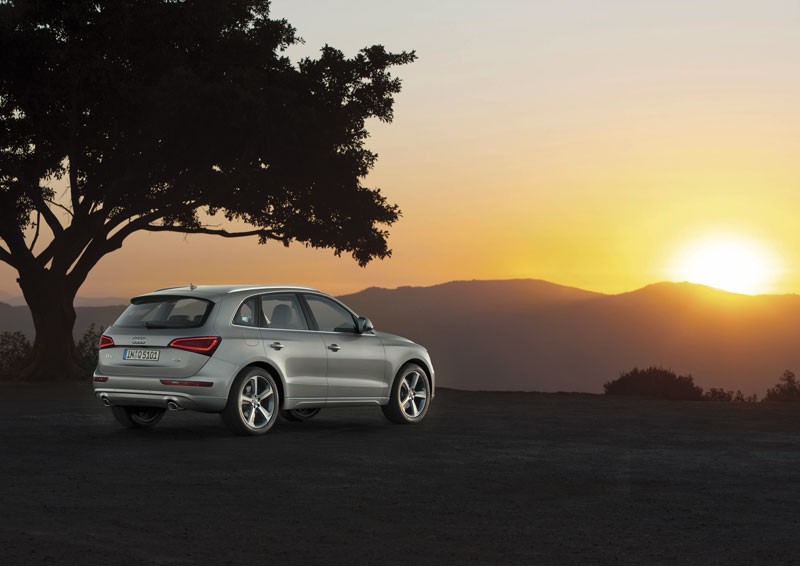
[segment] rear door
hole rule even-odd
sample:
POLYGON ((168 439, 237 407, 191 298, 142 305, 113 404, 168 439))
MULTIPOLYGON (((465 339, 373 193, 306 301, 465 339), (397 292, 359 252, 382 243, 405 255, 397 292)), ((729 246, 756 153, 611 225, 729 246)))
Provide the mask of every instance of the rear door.
POLYGON ((304 298, 326 349, 327 361, 328 394, 329 404, 343 403, 370 398, 380 398, 388 396, 387 371, 383 345, 379 338, 372 333, 358 334, 356 330, 356 320, 352 313, 341 304, 327 297, 314 294, 303 294, 304 298))
POLYGON ((287 399, 306 401, 324 401, 328 393, 328 383, 326 375, 327 359, 324 343, 318 333, 310 329, 297 295, 290 293, 270 293, 259 296, 260 335, 267 357, 280 367, 285 377, 287 399))

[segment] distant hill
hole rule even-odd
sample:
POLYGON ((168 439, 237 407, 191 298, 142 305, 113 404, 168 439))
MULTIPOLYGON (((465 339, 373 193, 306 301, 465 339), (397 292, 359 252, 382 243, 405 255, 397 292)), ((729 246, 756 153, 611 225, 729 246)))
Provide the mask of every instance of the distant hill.
MULTIPOLYGON (((106 327, 113 323, 119 315, 126 308, 125 304, 116 306, 94 307, 76 307, 76 322, 73 334, 77 339, 85 333, 91 323, 101 326, 106 327)), ((33 322, 31 318, 29 309, 25 306, 11 306, 0 302, 0 331, 21 331, 32 339, 34 335, 33 322)))
MULTIPOLYGON (((77 296, 74 302, 75 307, 91 307, 110 306, 125 305, 129 303, 129 298, 113 297, 85 297, 77 296)), ((13 296, 8 293, 0 294, 0 301, 13 306, 26 306, 26 301, 21 295, 17 296, 13 296)))
MULTIPOLYGON (((429 287, 371 288, 340 298, 358 312, 371 318, 377 329, 410 337, 428 348, 434 360, 439 386, 477 390, 602 391, 603 383, 636 366, 661 365, 682 374, 691 373, 699 386, 732 388, 761 395, 775 383, 786 368, 800 373, 800 295, 747 296, 686 283, 662 283, 618 295, 605 295, 536 280, 509 280, 501 281, 457 281, 429 287)), ((108 327, 124 309, 124 305, 99 307, 78 307, 75 336, 81 336, 91 322, 108 327)), ((0 303, 0 330, 21 330, 32 337, 33 329, 28 309, 0 303)))
POLYGON ((378 329, 404 335, 426 345, 434 359, 439 385, 466 389, 568 391, 600 392, 604 383, 635 366, 662 365, 680 373, 691 373, 702 388, 721 387, 762 395, 788 367, 800 372, 800 296, 755 296, 739 295, 687 283, 662 283, 619 295, 602 295, 534 280, 464 281, 424 288, 370 289, 340 298, 360 313, 370 317, 378 329))

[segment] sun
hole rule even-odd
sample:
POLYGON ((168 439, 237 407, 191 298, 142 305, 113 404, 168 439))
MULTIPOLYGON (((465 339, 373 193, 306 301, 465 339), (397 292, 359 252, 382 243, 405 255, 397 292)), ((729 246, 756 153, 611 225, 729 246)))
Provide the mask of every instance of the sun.
POLYGON ((773 253, 765 246, 756 240, 737 236, 724 235, 707 237, 690 242, 676 255, 671 272, 672 279, 701 284, 737 293, 756 294, 769 292, 778 273, 778 263, 773 253))

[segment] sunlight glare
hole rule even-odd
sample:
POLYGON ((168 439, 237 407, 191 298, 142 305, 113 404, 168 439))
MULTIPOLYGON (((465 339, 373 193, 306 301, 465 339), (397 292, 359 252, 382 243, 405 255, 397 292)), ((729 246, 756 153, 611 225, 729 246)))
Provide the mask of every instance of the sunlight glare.
POLYGON ((705 285, 736 293, 756 294, 769 292, 778 272, 776 257, 763 245, 755 240, 729 236, 717 236, 694 241, 683 248, 676 257, 671 271, 674 279, 705 285))

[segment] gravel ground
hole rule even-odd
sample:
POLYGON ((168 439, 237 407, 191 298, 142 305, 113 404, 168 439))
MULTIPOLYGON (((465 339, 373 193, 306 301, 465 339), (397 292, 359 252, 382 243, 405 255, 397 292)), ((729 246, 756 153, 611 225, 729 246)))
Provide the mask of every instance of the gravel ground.
POLYGON ((441 389, 423 425, 391 426, 377 409, 324 410, 314 421, 300 424, 280 423, 264 438, 231 437, 216 415, 169 413, 154 431, 131 431, 118 427, 108 410, 95 402, 87 385, 50 386, 0 385, 0 563, 5 564, 209 563, 364 564, 790 564, 800 560, 800 408, 618 399, 587 395, 461 392, 441 389))

